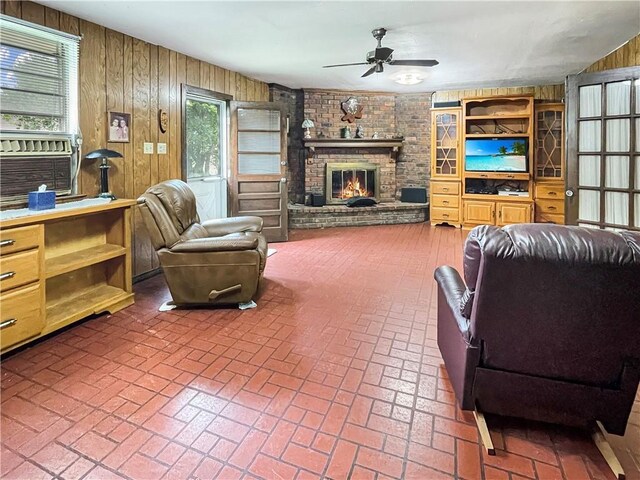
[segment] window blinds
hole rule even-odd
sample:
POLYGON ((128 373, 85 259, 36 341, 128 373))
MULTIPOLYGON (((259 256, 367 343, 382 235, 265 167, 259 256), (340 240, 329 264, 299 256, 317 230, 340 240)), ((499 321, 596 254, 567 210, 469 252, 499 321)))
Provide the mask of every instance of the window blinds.
POLYGON ((73 134, 78 132, 78 73, 79 37, 71 35, 2 15, 0 19, 0 131, 51 132, 73 134))

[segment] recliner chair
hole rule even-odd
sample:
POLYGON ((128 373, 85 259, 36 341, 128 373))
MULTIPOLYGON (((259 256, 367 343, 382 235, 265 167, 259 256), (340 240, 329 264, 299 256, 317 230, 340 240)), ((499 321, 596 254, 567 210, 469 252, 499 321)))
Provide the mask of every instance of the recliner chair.
POLYGON ((261 233, 263 220, 258 217, 238 217, 200 222, 196 207, 195 195, 185 182, 178 180, 170 180, 151 187, 138 199, 139 207, 153 245, 157 253, 175 305, 201 304, 205 305, 241 303, 250 301, 256 293, 266 265, 267 253, 267 241, 261 233))
POLYGON ((521 224, 502 228, 483 226, 474 228, 467 239, 464 250, 464 282, 456 270, 447 266, 437 268, 434 275, 438 285, 438 344, 455 394, 462 409, 474 410, 485 445, 489 451, 490 438, 481 413, 489 413, 590 428, 603 426, 611 433, 624 435, 640 379, 640 233, 626 232, 617 233, 586 228, 539 224, 521 224))

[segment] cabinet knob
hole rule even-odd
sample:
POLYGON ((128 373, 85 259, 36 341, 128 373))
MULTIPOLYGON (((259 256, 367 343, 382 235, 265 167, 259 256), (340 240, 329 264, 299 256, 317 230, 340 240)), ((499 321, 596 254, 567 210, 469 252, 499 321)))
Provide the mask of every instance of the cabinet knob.
POLYGON ((549 191, 548 194, 550 196, 557 196, 557 192, 553 191, 549 191))
POLYGON ((555 211, 556 209, 556 207, 554 206, 549 206, 548 209, 552 211, 555 211))
POLYGON ((449 204, 449 201, 447 200, 445 200, 441 203, 445 204, 449 204))

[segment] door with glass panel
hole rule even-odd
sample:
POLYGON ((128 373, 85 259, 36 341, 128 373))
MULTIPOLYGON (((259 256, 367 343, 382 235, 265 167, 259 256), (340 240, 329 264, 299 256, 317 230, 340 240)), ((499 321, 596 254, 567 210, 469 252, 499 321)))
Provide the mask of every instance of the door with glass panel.
POLYGON ((568 77, 567 86, 568 133, 567 140, 568 163, 567 178, 567 219, 569 224, 614 230, 640 230, 640 66, 602 72, 581 74, 568 77))
POLYGON ((227 217, 228 210, 227 199, 227 179, 228 163, 227 159, 228 135, 228 103, 232 97, 215 92, 183 84, 182 96, 183 102, 183 176, 195 194, 198 211, 201 221, 227 217))
POLYGON ((269 241, 286 241, 288 236, 287 221, 287 185, 286 181, 287 147, 285 116, 278 105, 266 102, 231 102, 231 195, 232 215, 253 215, 261 217, 264 222, 263 232, 269 241))

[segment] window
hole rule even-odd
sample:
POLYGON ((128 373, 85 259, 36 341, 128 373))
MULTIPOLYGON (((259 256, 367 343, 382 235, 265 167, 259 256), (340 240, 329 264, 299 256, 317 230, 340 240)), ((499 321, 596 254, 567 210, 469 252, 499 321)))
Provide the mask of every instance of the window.
POLYGON ((226 161, 226 142, 227 134, 226 130, 227 122, 226 101, 207 95, 202 92, 196 93, 193 88, 187 86, 185 104, 185 130, 186 172, 187 179, 192 180, 209 177, 225 177, 226 161))
POLYGON ((78 71, 79 37, 70 35, 9 17, 3 15, 0 19, 0 132, 48 132, 74 134, 78 131, 78 71))

